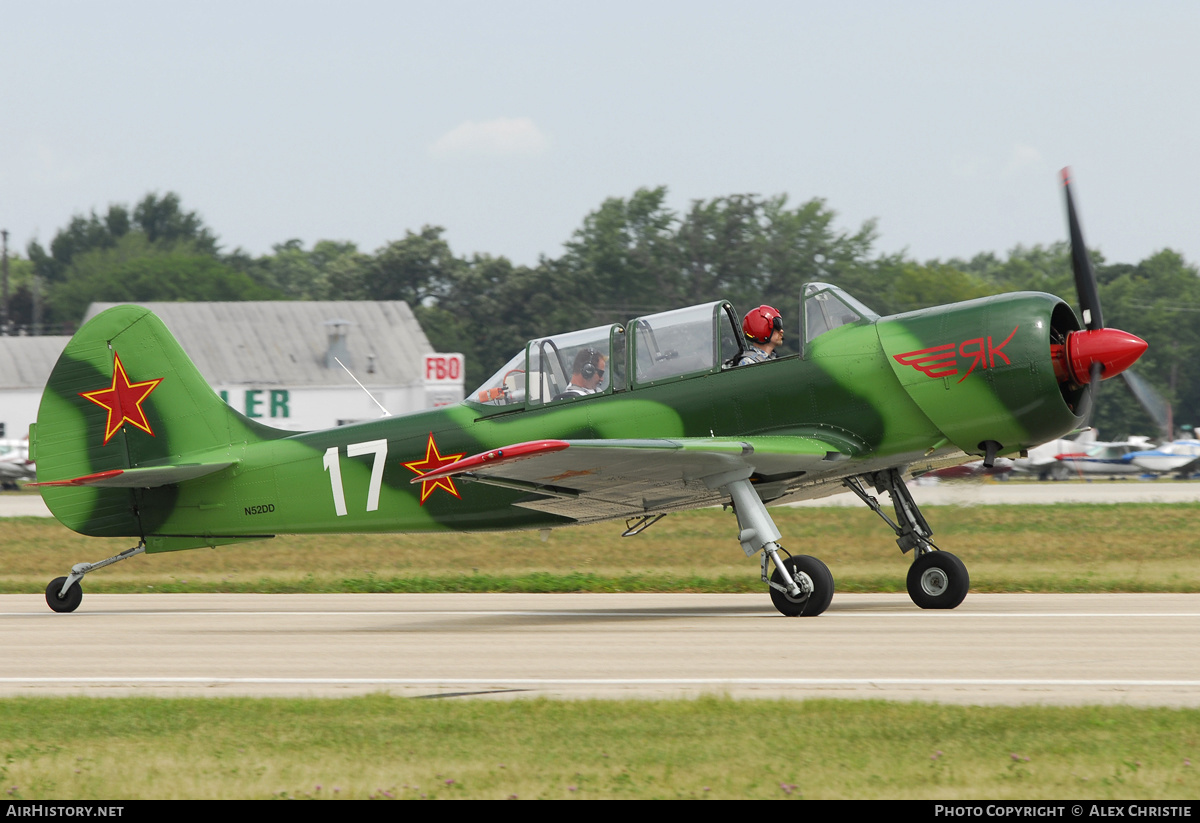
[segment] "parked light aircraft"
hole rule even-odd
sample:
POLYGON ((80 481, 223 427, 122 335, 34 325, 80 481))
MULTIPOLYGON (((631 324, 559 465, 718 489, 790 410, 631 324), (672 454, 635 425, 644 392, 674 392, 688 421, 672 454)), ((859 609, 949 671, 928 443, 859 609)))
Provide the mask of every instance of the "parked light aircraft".
POLYGON ((1018 472, 1029 472, 1037 475, 1039 480, 1064 480, 1071 476, 1069 468, 1058 457, 1063 454, 1079 452, 1096 441, 1095 429, 1087 428, 1072 439, 1059 438, 1028 450, 1026 454, 1013 460, 1013 469, 1018 472))
POLYGON ((18 481, 33 480, 35 476, 35 469, 28 457, 29 446, 27 438, 0 440, 0 487, 6 490, 17 489, 18 481))
POLYGON ((1124 441, 1100 441, 1095 439, 1095 430, 1089 430, 1074 441, 1062 440, 1030 450, 1029 457, 1015 461, 1015 468, 1024 471, 1037 471, 1042 478, 1065 479, 1075 476, 1119 476, 1149 474, 1186 473, 1200 462, 1200 439, 1178 439, 1156 447, 1146 436, 1132 436, 1124 441))
POLYGON ((1147 470, 1134 461, 1135 455, 1148 452, 1154 448, 1148 437, 1142 436, 1132 436, 1126 440, 1113 442, 1097 440, 1087 444, 1081 450, 1077 447, 1056 455, 1057 459, 1066 469, 1068 475, 1097 476, 1140 475, 1147 470))
POLYGON ((1200 439, 1182 438, 1160 445, 1153 449, 1133 452, 1129 456, 1130 461, 1144 471, 1160 474, 1177 473, 1185 476, 1195 470, 1195 466, 1200 463, 1200 439))
POLYGON ((970 583, 964 563, 932 542, 932 531, 905 487, 905 474, 980 457, 991 463, 1082 427, 1097 383, 1134 363, 1147 345, 1131 334, 1105 327, 1065 172, 1064 185, 1083 323, 1067 303, 1047 293, 1013 293, 882 317, 837 287, 810 282, 799 295, 800 354, 735 368, 745 344, 733 306, 720 300, 610 325, 536 338, 463 403, 324 431, 298 433, 275 430, 238 414, 215 395, 162 323, 146 309, 123 305, 97 315, 72 338, 50 376, 33 434, 39 488, 52 514, 78 533, 136 538, 136 546, 98 563, 81 563, 46 587, 47 602, 54 611, 71 612, 81 603, 84 574, 140 553, 211 547, 291 533, 543 529, 606 520, 626 520, 625 535, 640 533, 669 511, 731 503, 743 552, 759 557, 762 578, 777 609, 785 615, 820 615, 833 598, 834 578, 820 559, 787 553, 766 504, 823 496, 848 487, 890 525, 903 552, 914 552, 906 587, 916 605, 952 609, 964 599, 970 583), (598 391, 579 397, 565 392, 579 354, 586 351, 598 391), (896 520, 886 516, 871 490, 889 492, 896 520))

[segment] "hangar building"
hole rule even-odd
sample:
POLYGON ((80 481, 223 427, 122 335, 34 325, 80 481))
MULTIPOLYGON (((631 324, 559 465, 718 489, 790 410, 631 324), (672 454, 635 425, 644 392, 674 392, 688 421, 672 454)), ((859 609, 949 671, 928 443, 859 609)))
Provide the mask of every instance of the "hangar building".
MULTIPOLYGON (((208 381, 234 409, 271 426, 296 431, 331 427, 380 417, 382 412, 371 396, 392 415, 455 402, 463 398, 462 354, 436 354, 408 305, 402 301, 253 301, 197 303, 167 302, 142 304, 160 317, 208 381), (356 377, 370 391, 371 397, 354 382, 356 377)), ((5 432, 0 437, 23 437, 34 419, 48 374, 69 337, 0 337, 0 422, 5 432)), ((84 320, 93 316, 117 303, 92 303, 84 320)), ((128 363, 132 378, 138 379, 132 364, 128 363)))

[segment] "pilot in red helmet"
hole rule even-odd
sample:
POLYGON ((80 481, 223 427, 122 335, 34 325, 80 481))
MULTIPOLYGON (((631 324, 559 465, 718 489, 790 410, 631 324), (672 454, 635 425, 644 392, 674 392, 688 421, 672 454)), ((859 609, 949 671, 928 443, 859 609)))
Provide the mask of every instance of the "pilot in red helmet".
POLYGON ((751 310, 744 316, 743 331, 750 345, 738 360, 737 365, 741 366, 777 358, 776 348, 783 343, 782 317, 779 311, 770 306, 763 305, 751 310))

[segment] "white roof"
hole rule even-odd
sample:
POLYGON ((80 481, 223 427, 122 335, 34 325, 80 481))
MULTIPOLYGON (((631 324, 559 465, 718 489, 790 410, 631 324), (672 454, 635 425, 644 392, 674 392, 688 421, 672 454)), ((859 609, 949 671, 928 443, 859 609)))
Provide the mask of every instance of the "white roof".
MULTIPOLYGON (((348 322, 345 344, 351 362, 345 363, 365 386, 405 386, 423 382, 424 355, 434 350, 405 301, 246 301, 242 302, 142 302, 163 321, 210 384, 239 385, 333 386, 354 385, 350 377, 338 365, 326 366, 331 320, 348 322)), ((88 319, 117 303, 93 303, 84 316, 88 319)))
POLYGON ((0 336, 0 389, 43 389, 54 365, 70 338, 65 336, 0 336))

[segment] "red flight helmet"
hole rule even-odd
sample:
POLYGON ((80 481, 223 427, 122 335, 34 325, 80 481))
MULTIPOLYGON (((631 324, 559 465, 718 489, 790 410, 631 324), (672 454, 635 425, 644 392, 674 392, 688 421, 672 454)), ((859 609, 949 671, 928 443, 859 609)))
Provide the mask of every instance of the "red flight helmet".
POLYGON ((776 329, 782 331, 783 326, 781 313, 773 307, 766 305, 762 305, 746 313, 742 327, 746 337, 752 341, 761 344, 767 344, 776 329))

